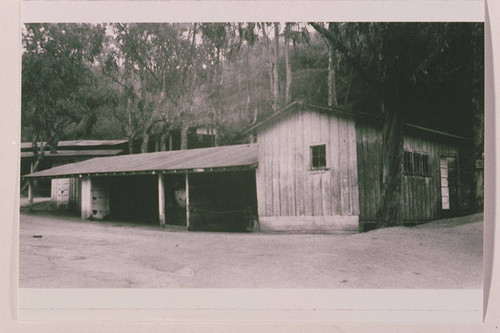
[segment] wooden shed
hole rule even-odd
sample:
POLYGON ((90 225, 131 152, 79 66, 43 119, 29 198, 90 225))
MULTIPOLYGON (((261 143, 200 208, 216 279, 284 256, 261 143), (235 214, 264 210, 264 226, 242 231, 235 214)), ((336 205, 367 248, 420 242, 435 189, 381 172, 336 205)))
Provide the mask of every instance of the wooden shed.
MULTIPOLYGON (((261 230, 285 230, 343 232, 363 231, 373 227, 381 194, 380 171, 381 166, 382 134, 381 122, 375 118, 333 108, 295 102, 257 123, 247 130, 259 146, 258 168, 256 173, 259 220, 261 230)), ((406 224, 415 224, 457 214, 467 208, 470 197, 470 187, 467 181, 467 160, 460 156, 468 140, 462 137, 408 124, 405 128, 404 145, 404 174, 402 188, 402 221, 406 224)))
POLYGON ((253 133, 259 148, 257 176, 257 190, 260 230, 320 231, 333 232, 354 232, 358 231, 359 213, 358 179, 355 118, 344 112, 310 108, 301 103, 292 104, 251 127, 248 132, 253 133))

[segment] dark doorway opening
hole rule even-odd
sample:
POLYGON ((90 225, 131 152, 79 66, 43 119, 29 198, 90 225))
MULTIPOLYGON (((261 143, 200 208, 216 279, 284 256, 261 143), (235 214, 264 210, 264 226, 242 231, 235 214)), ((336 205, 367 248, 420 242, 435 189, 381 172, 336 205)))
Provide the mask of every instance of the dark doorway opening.
POLYGON ((145 224, 158 224, 158 191, 157 176, 148 176, 134 176, 112 177, 110 193, 110 218, 130 222, 135 222, 145 224))
POLYGON ((189 174, 190 188, 190 230, 221 231, 234 231, 239 232, 248 231, 252 231, 257 217, 257 204, 255 171, 224 172, 209 173, 205 174, 201 173, 189 174))

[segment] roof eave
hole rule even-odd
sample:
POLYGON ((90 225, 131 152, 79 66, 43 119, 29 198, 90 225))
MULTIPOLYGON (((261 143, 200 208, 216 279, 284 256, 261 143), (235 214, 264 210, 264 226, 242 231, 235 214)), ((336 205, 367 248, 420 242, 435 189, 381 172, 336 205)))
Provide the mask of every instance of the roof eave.
POLYGON ((247 129, 242 132, 242 134, 247 134, 251 132, 268 122, 277 118, 286 112, 288 112, 292 109, 295 108, 299 109, 303 107, 304 103, 303 101, 295 101, 275 112, 266 118, 252 125, 247 129))
POLYGON ((72 173, 56 175, 37 175, 36 173, 24 175, 20 178, 25 179, 44 179, 67 178, 80 178, 84 176, 100 177, 111 176, 138 176, 145 175, 168 174, 203 173, 229 172, 234 171, 248 171, 257 169, 258 163, 247 164, 249 165, 229 166, 209 167, 199 168, 179 169, 157 170, 126 171, 122 172, 103 172, 81 173, 72 173))
POLYGON ((356 114, 343 109, 327 106, 322 106, 314 104, 300 100, 296 100, 277 111, 272 114, 266 118, 254 124, 247 129, 242 132, 242 134, 246 134, 250 133, 259 127, 269 122, 274 120, 287 113, 299 110, 305 107, 317 110, 316 111, 343 116, 350 116, 354 117, 356 114))

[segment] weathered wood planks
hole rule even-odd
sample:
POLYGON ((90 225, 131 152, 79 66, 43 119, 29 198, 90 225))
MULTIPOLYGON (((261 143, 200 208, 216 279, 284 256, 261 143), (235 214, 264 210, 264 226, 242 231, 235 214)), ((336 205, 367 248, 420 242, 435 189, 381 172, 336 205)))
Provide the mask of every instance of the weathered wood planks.
MULTIPOLYGON (((407 134, 404 138, 403 150, 429 155, 429 162, 430 172, 429 176, 403 175, 402 181, 401 206, 401 217, 404 222, 420 222, 440 218, 441 202, 439 164, 439 156, 444 155, 456 156, 458 152, 458 144, 444 143, 441 138, 435 135, 427 135, 407 134)), ((359 121, 356 125, 357 148, 358 154, 357 159, 359 179, 360 215, 360 221, 375 221, 377 209, 381 194, 380 169, 382 146, 381 128, 365 122, 359 121)))
POLYGON ((165 184, 164 177, 166 177, 162 174, 158 174, 158 207, 159 221, 160 227, 164 227, 165 225, 166 220, 165 201, 165 184))
MULTIPOLYGON (((361 221, 372 222, 376 220, 376 214, 381 197, 381 188, 380 177, 382 148, 382 131, 380 126, 363 120, 355 122, 353 118, 344 115, 323 113, 304 108, 274 120, 259 128, 257 137, 259 145, 259 166, 257 172, 257 184, 259 211, 259 217, 304 217, 304 222, 308 217, 343 216, 358 216, 361 221), (311 146, 324 144, 326 149, 326 167, 314 169, 311 164, 311 146)), ((416 222, 439 218, 441 210, 441 203, 439 165, 439 156, 444 154, 455 156, 459 153, 456 144, 444 140, 438 135, 407 133, 404 140, 404 149, 414 152, 429 155, 430 172, 428 176, 404 175, 402 180, 401 215, 403 221, 412 221, 416 222)))
POLYGON ((257 136, 259 147, 259 166, 256 173, 259 211, 259 217, 277 217, 346 216, 359 214, 359 200, 356 139, 356 130, 353 119, 341 116, 305 110, 300 110, 281 119, 272 121, 259 129, 257 136), (311 146, 325 145, 326 159, 326 167, 313 168, 311 162, 311 146))
POLYGON ((89 176, 84 176, 81 181, 81 219, 84 219, 82 220, 88 219, 91 215, 92 207, 92 203, 91 184, 91 180, 89 176))

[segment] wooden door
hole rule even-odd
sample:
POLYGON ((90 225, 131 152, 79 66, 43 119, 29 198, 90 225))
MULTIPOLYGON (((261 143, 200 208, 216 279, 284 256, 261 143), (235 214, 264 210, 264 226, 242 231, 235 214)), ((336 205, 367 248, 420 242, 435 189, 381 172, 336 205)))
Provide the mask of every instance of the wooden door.
POLYGON ((55 187, 56 191, 56 204, 58 208, 67 208, 69 203, 69 199, 70 181, 68 178, 63 178, 59 179, 55 179, 56 185, 55 187))
POLYGON ((458 209, 458 173, 457 162, 455 157, 441 157, 440 160, 441 187, 442 210, 448 211, 452 211, 458 209))

